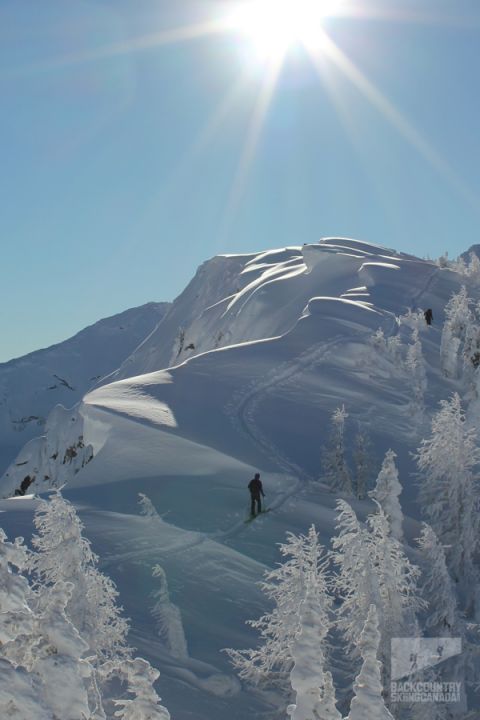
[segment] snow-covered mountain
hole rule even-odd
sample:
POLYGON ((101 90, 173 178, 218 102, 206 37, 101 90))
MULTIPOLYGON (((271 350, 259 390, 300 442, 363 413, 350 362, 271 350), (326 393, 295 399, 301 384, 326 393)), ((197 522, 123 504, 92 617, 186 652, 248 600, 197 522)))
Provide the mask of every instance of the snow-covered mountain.
POLYGON ((104 377, 116 369, 155 328, 169 308, 169 303, 152 303, 137 308, 131 309, 98 322, 65 341, 0 365, 0 473, 13 460, 20 449, 29 439, 43 432, 47 416, 57 403, 71 408, 94 386, 102 383, 104 377))
MULTIPOLYGON (((279 560, 277 543, 284 541, 286 530, 303 534, 314 522, 326 546, 334 532, 336 495, 322 481, 322 447, 328 436, 332 411, 345 405, 347 454, 351 460, 355 433, 367 431, 372 441, 374 476, 389 447, 397 454, 407 539, 418 537, 420 515, 412 454, 429 430, 429 421, 439 402, 462 387, 455 376, 446 377, 441 364, 441 332, 447 300, 465 284, 472 299, 480 300, 479 277, 364 242, 329 238, 313 244, 249 255, 217 257, 206 263, 154 330, 101 387, 88 392, 73 411, 56 408, 47 420, 45 436, 29 441, 1 479, 2 496, 13 494, 26 476, 33 478, 35 492, 67 483, 64 494, 77 505, 103 567, 119 586, 121 601, 132 620, 132 642, 161 672, 160 693, 175 720, 244 720, 251 717, 279 718, 278 697, 241 687, 221 649, 252 647, 257 637, 244 621, 261 616, 268 604, 257 586, 264 570, 279 560), (167 642, 150 614, 157 582, 151 568, 160 564, 169 584, 169 602, 178 609, 167 642), (247 525, 247 484, 255 469, 261 473, 271 513, 247 525), (138 492, 147 495, 159 514, 139 515, 138 492), (423 354, 425 378, 417 378, 414 359, 418 340, 423 354), (422 310, 433 310, 433 325, 426 325, 422 310)), ((34 500, 16 499, 1 503, 10 512, 5 525, 27 536, 34 500)), ((370 501, 352 499, 351 503, 361 518, 373 508, 370 501)))

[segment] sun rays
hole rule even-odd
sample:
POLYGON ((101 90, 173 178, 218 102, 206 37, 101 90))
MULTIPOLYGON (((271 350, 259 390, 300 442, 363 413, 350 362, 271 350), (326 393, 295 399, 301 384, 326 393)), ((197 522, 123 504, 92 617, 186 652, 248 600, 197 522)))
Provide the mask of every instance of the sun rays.
MULTIPOLYGON (((319 80, 329 93, 337 113, 342 114, 342 105, 329 76, 329 69, 334 69, 342 74, 418 154, 459 194, 471 204, 478 208, 478 198, 446 160, 408 119, 343 52, 328 33, 326 20, 333 16, 362 19, 374 18, 399 22, 437 25, 450 23, 455 24, 455 19, 442 15, 433 16, 393 9, 388 12, 371 4, 373 0, 234 0, 228 4, 229 10, 203 22, 169 29, 78 53, 67 54, 62 57, 20 69, 18 73, 47 71, 72 65, 99 61, 121 55, 136 53, 182 43, 203 40, 217 36, 230 36, 236 46, 243 41, 248 43, 258 62, 253 75, 257 74, 257 94, 246 125, 244 137, 225 206, 221 234, 225 237, 240 205, 256 155, 267 116, 284 66, 293 47, 301 46, 318 73, 319 80)), ((190 162, 204 152, 235 110, 245 99, 242 90, 243 78, 223 99, 191 147, 190 162)), ((186 155, 178 168, 180 176, 189 159, 186 155)))
POLYGON ((245 36, 260 57, 278 62, 283 61, 291 46, 314 44, 315 40, 325 18, 338 12, 344 0, 246 0, 240 2, 227 21, 234 32, 238 32, 245 36))

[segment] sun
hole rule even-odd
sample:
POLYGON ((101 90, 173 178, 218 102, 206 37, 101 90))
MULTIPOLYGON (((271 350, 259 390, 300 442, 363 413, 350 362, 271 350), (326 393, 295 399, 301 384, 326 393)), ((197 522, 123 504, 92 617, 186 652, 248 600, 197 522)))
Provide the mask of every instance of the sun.
POLYGON ((336 14, 340 9, 343 0, 245 0, 232 14, 229 19, 230 28, 246 36, 252 43, 259 54, 268 59, 277 60, 283 58, 292 47, 299 45, 314 47, 321 41, 322 33, 322 24, 327 16, 336 14))

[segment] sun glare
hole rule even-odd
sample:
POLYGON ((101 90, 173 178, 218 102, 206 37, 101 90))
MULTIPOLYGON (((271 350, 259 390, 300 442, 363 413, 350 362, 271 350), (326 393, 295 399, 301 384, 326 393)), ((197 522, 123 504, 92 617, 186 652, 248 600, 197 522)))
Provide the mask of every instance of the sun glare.
POLYGON ((253 44, 258 53, 263 57, 277 59, 283 57, 292 46, 301 45, 312 47, 320 42, 322 37, 321 26, 326 17, 337 12, 343 0, 249 0, 240 5, 230 18, 230 24, 232 29, 245 35, 253 44))

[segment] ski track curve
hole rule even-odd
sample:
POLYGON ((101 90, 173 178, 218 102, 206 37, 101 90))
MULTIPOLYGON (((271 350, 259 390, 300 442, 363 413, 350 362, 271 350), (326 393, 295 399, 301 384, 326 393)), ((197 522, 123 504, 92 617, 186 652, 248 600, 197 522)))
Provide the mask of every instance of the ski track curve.
POLYGON ((418 304, 422 297, 427 293, 438 274, 440 270, 439 266, 435 266, 428 278, 424 286, 417 294, 412 297, 412 310, 417 309, 418 304))
MULTIPOLYGON (((225 412, 236 429, 243 434, 260 449, 275 464, 281 469, 296 477, 296 482, 290 490, 279 494, 274 502, 269 505, 270 510, 279 509, 289 499, 314 478, 285 455, 278 448, 260 429, 255 420, 255 416, 259 406, 266 398, 271 390, 290 381, 294 377, 319 364, 326 358, 333 349, 344 342, 344 338, 336 336, 331 342, 313 345, 294 359, 280 364, 273 373, 269 372, 268 376, 252 382, 235 394, 230 402, 225 408, 225 412)), ((241 523, 237 524, 225 533, 221 537, 228 537, 234 535, 241 523)))
MULTIPOLYGON (((268 507, 272 510, 277 510, 304 486, 314 478, 282 454, 278 449, 259 429, 255 421, 255 414, 261 402, 267 397, 270 390, 289 381, 293 377, 320 363, 332 350, 343 342, 343 337, 337 337, 331 342, 313 345, 294 359, 280 364, 274 372, 253 381, 235 393, 232 399, 223 409, 236 429, 245 435, 281 469, 296 477, 296 481, 291 489, 278 495, 274 502, 268 507)), ((220 542, 230 538, 248 529, 242 518, 226 530, 208 533, 189 530, 190 533, 196 533, 196 537, 169 550, 163 551, 165 556, 171 556, 199 546, 208 541, 220 542)), ((154 551, 150 548, 144 551, 129 552, 113 555, 105 559, 106 565, 130 559, 148 559, 154 551)))
MULTIPOLYGON (((268 376, 253 380, 234 394, 231 401, 224 407, 225 413, 235 428, 253 443, 278 467, 296 478, 296 482, 290 490, 280 493, 269 508, 276 511, 303 487, 314 478, 284 455, 260 429, 255 420, 255 416, 259 406, 271 390, 321 363, 333 349, 342 344, 345 339, 341 336, 336 336, 331 342, 314 344, 294 359, 280 364, 273 373, 269 371, 268 376)), ((197 538, 166 552, 169 556, 198 546, 207 541, 223 541, 247 529, 243 520, 235 522, 228 530, 209 533, 199 533, 197 538)), ((434 267, 425 284, 411 300, 414 308, 421 298, 427 293, 439 271, 439 267, 434 267)), ((399 330, 397 320, 395 316, 391 320, 392 325, 389 335, 399 330)), ((135 557, 148 557, 151 551, 145 551, 135 557)), ((116 556, 115 560, 128 559, 129 553, 121 556, 116 556)))

